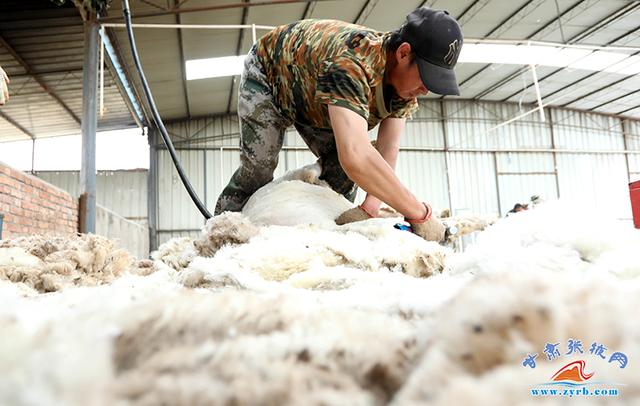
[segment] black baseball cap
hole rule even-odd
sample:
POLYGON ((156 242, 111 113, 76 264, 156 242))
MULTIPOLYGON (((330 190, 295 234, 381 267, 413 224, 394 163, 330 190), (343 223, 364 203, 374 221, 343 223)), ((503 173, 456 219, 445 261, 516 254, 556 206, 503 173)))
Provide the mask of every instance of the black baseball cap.
POLYGON ((415 55, 422 81, 427 89, 432 92, 443 95, 459 95, 459 89, 453 68, 457 62, 463 43, 463 38, 461 29, 456 20, 445 11, 436 10, 426 7, 421 7, 410 13, 401 29, 401 37, 410 44, 415 55))

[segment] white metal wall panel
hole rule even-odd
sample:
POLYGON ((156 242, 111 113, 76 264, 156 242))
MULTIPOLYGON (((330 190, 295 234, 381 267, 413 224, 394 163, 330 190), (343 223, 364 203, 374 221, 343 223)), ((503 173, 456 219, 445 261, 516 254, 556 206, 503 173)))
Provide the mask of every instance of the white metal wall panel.
POLYGON ((452 214, 471 213, 499 213, 496 185, 496 179, 494 161, 494 155, 490 153, 455 153, 449 153, 449 165, 451 188, 451 200, 452 214))
POLYGON ((206 118, 167 124, 166 127, 177 149, 183 146, 187 145, 191 148, 204 148, 228 146, 238 146, 238 138, 239 130, 238 121, 236 116, 229 116, 206 118))
POLYGON ((418 199, 430 203, 436 212, 449 208, 449 202, 446 171, 445 154, 441 152, 407 151, 401 151, 399 154, 396 167, 396 173, 401 181, 405 184, 418 199))
MULTIPOLYGON (((544 110, 554 124, 555 143, 558 149, 585 150, 577 154, 556 153, 559 174, 556 182, 553 152, 518 152, 526 149, 545 150, 552 148, 550 123, 540 121, 537 113, 488 133, 491 128, 528 110, 533 106, 465 101, 445 101, 447 141, 450 152, 444 153, 443 125, 440 120, 441 102, 437 100, 422 100, 413 120, 408 120, 401 141, 401 150, 397 165, 397 175, 418 198, 429 202, 438 210, 452 206, 453 213, 505 213, 517 202, 526 202, 534 193, 548 200, 556 198, 558 186, 562 197, 584 199, 610 211, 620 218, 629 217, 627 161, 632 180, 640 178, 640 154, 593 154, 588 151, 622 151, 624 143, 620 121, 610 117, 558 109, 544 110), (447 187, 447 160, 448 156, 450 191, 447 187)), ((230 116, 195 120, 185 123, 174 123, 169 126, 172 133, 193 140, 180 145, 190 148, 207 148, 207 152, 182 150, 184 161, 195 159, 195 163, 187 164, 190 178, 201 195, 205 177, 202 171, 206 170, 206 205, 212 211, 219 194, 239 164, 237 117, 230 116)), ((167 230, 199 229, 203 220, 184 191, 170 162, 166 161, 159 177, 159 241, 182 235, 196 235, 197 232, 171 232, 167 230)), ((317 160, 293 127, 285 133, 284 147, 274 177, 279 176, 288 170, 298 168, 317 160)), ((640 124, 629 120, 626 124, 628 150, 640 151, 640 124)), ((377 134, 375 129, 368 134, 373 140, 377 134)), ((357 202, 364 198, 364 193, 360 191, 357 202)))
MULTIPOLYGON (((71 195, 76 198, 80 195, 79 175, 79 171, 41 171, 34 174, 45 181, 66 191, 71 195)), ((96 194, 101 195, 99 190, 96 194)), ((101 199, 98 195, 96 199, 101 199)))
POLYGON ((558 154, 557 160, 558 166, 558 176, 560 187, 560 198, 578 201, 582 204, 593 205, 608 215, 618 218, 631 218, 631 212, 627 180, 626 164, 623 154, 558 154))
POLYGON ((283 144, 284 146, 295 147, 306 147, 306 145, 304 141, 295 129, 296 128, 290 127, 285 133, 285 139, 283 144))
POLYGON ((624 143, 620 121, 612 117, 566 110, 552 109, 553 118, 554 134, 556 148, 561 149, 585 151, 624 151, 624 143))
MULTIPOLYGON (((97 190, 97 203, 130 220, 142 223, 147 223, 147 171, 98 171, 96 183, 97 190)), ((66 191, 76 198, 80 195, 79 175, 78 171, 42 171, 35 173, 38 177, 66 191)))
POLYGON ((147 171, 138 171, 134 172, 124 171, 103 171, 98 174, 96 181, 97 183, 97 203, 128 219, 137 221, 146 219, 147 215, 147 171))
POLYGON ((289 150, 281 152, 279 166, 281 166, 283 171, 288 171, 296 169, 315 162, 318 160, 313 153, 307 150, 289 150))
POLYGON ((631 182, 640 180, 640 122, 634 121, 625 121, 626 135, 626 143, 628 151, 634 151, 639 152, 634 154, 628 154, 629 169, 631 182))
POLYGON ((441 107, 440 102, 435 101, 421 100, 419 104, 419 110, 414 113, 413 119, 407 121, 404 133, 400 140, 401 147, 443 148, 444 148, 444 141, 443 128, 441 118, 441 107))
POLYGON ((525 204, 530 202, 531 196, 536 195, 540 196, 544 200, 555 200, 557 197, 557 192, 555 175, 535 174, 531 175, 523 174, 501 175, 498 178, 500 194, 500 201, 501 215, 504 216, 517 203, 525 204))
POLYGON ((627 145, 628 150, 635 151, 640 151, 640 122, 634 121, 626 121, 625 126, 627 131, 627 135, 626 139, 627 145))
POLYGON ((552 200, 557 198, 558 193, 552 153, 496 153, 501 215, 505 215, 517 203, 528 203, 532 195, 538 195, 544 200, 552 200))
POLYGON ((542 172, 554 172, 553 155, 552 153, 496 153, 498 173, 519 173, 542 172))
MULTIPOLYGON (((188 195, 174 167, 168 152, 161 149, 158 153, 158 204, 159 212, 157 226, 159 230, 183 230, 200 229, 205 222, 188 195)), ((204 185, 204 158, 201 151, 176 151, 186 175, 198 195, 203 199, 204 185)))
POLYGON ((552 145, 548 125, 540 121, 538 114, 532 114, 520 120, 496 128, 497 125, 518 116, 531 108, 519 109, 516 104, 506 104, 464 101, 448 101, 446 105, 448 144, 448 149, 461 149, 466 148, 494 150, 499 149, 535 149, 548 148, 552 145))

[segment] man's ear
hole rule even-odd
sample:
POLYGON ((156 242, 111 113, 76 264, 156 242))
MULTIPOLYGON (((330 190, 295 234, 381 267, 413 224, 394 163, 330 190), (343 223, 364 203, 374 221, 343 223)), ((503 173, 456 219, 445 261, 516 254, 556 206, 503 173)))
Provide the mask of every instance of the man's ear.
POLYGON ((406 62, 410 62, 411 60, 411 56, 412 52, 411 45, 407 42, 403 42, 397 49, 395 53, 396 54, 396 58, 398 63, 406 62))

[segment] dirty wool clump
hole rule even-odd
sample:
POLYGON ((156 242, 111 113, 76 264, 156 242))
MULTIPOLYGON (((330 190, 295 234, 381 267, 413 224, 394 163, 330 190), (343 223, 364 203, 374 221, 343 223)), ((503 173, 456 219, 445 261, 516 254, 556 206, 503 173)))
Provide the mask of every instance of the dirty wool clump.
MULTIPOLYGON (((0 279, 5 279, 15 283, 21 283, 40 292, 49 292, 56 291, 68 286, 92 286, 110 282, 117 278, 124 272, 136 267, 135 259, 125 250, 118 248, 115 242, 104 237, 90 234, 71 237, 54 237, 32 236, 0 241, 0 279)), ((150 264, 142 263, 140 268, 147 269, 152 268, 150 264)))
POLYGON ((203 257, 212 257, 222 246, 243 244, 247 242, 254 236, 258 234, 258 228, 240 213, 225 212, 208 220, 206 224, 201 231, 199 237, 195 239, 187 237, 174 238, 164 243, 150 255, 153 259, 162 262, 175 270, 180 271, 188 267, 192 260, 198 256, 203 257))

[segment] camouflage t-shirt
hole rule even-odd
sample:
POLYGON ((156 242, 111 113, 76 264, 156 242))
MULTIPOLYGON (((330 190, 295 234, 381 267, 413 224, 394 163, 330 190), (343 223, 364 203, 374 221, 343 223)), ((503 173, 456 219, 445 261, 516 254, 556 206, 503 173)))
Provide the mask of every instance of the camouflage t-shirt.
POLYGON ((320 129, 331 129, 327 106, 331 104, 347 108, 364 117, 370 130, 387 117, 401 118, 410 116, 417 108, 416 99, 405 100, 387 95, 387 102, 383 93, 383 81, 386 62, 386 54, 384 46, 390 35, 361 26, 333 20, 304 20, 278 27, 258 40, 256 48, 257 57, 263 66, 275 99, 284 116, 294 122, 320 129))

